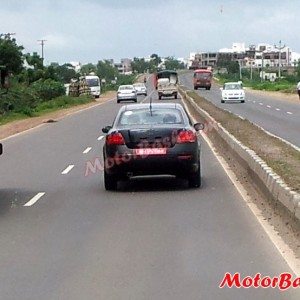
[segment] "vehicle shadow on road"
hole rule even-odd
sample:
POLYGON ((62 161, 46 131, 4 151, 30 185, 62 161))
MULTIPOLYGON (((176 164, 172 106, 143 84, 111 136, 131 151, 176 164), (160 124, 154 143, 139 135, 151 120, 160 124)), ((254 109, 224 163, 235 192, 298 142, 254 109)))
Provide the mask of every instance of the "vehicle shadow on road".
POLYGON ((0 215, 4 214, 11 209, 22 206, 29 200, 33 193, 28 191, 19 190, 13 189, 0 189, 0 215))

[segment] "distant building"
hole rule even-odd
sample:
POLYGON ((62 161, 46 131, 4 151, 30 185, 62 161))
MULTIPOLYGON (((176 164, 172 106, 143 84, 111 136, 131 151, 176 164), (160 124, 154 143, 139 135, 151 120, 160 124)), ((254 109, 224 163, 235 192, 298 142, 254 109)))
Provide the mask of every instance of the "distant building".
POLYGON ((132 59, 127 58, 123 58, 120 63, 114 63, 114 65, 118 70, 120 74, 124 74, 127 75, 132 74, 132 69, 131 62, 132 64, 132 59))
POLYGON ((207 52, 191 53, 188 62, 188 67, 196 68, 199 67, 206 67, 210 66, 214 68, 215 67, 221 64, 222 61, 238 61, 241 67, 254 67, 258 68, 263 66, 273 68, 281 66, 287 68, 293 65, 300 57, 300 56, 292 55, 291 49, 287 46, 286 46, 281 49, 279 49, 272 45, 262 43, 257 45, 250 45, 249 47, 245 47, 245 43, 233 43, 231 48, 223 48, 216 52, 207 52))

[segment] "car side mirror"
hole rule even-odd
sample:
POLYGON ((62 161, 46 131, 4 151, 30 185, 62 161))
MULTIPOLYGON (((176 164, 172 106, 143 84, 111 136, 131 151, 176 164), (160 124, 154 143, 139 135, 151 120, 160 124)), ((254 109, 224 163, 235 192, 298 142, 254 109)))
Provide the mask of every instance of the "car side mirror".
POLYGON ((221 92, 223 89, 221 86, 220 88, 221 92))
POLYGON ((103 128, 102 129, 103 134, 104 133, 108 133, 109 131, 112 127, 113 126, 107 126, 103 128))
POLYGON ((195 130, 198 131, 203 130, 205 127, 206 126, 202 123, 195 123, 194 126, 195 130))
POLYGON ((0 156, 3 152, 3 146, 0 142, 0 156))

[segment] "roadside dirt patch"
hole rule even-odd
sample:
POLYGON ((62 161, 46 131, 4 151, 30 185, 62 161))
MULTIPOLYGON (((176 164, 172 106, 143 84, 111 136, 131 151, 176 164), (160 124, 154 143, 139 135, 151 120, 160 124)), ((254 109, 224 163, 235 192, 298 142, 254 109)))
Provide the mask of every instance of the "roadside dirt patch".
POLYGON ((275 100, 279 100, 288 101, 294 103, 298 103, 300 106, 300 101, 298 96, 295 91, 295 93, 286 93, 275 91, 270 91, 256 90, 248 88, 245 88, 247 93, 249 93, 262 96, 269 96, 273 98, 275 100))
POLYGON ((35 127, 41 124, 51 122, 55 122, 63 118, 68 115, 70 115, 76 112, 89 107, 96 106, 109 100, 115 97, 116 93, 115 91, 109 91, 93 101, 89 103, 68 108, 45 114, 42 116, 29 118, 21 120, 11 122, 7 124, 0 126, 0 140, 35 127))
POLYGON ((277 174, 281 176, 288 186, 289 186, 295 191, 300 191, 300 152, 283 142, 279 139, 271 136, 266 133, 254 124, 247 120, 243 120, 233 114, 223 110, 217 107, 205 99, 194 92, 188 92, 188 93, 200 107, 209 113, 216 121, 220 123, 233 135, 246 146, 255 151, 277 174))

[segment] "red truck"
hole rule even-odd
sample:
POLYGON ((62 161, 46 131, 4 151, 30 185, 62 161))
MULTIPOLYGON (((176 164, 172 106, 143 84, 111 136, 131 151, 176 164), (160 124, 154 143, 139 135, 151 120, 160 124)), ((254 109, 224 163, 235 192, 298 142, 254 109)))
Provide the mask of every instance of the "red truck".
POLYGON ((212 76, 212 70, 208 69, 198 69, 194 71, 193 81, 194 89, 195 90, 197 90, 199 88, 205 88, 206 90, 210 90, 211 88, 212 76))

